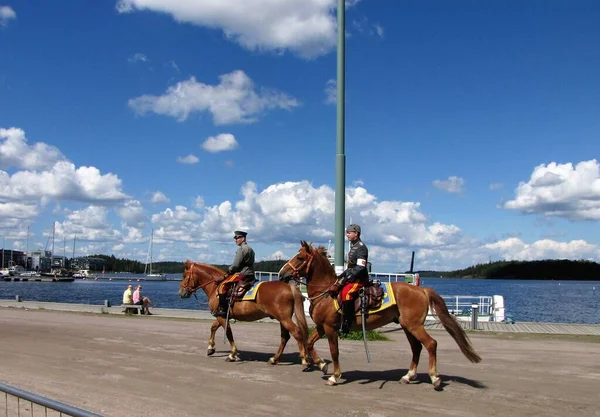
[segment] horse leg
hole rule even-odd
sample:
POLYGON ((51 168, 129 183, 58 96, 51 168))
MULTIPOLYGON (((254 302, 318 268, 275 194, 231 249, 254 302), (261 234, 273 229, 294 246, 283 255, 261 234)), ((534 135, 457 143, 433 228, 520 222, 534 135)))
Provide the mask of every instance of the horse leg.
POLYGON ((287 343, 290 338, 290 332, 284 326, 280 321, 280 330, 281 338, 279 347, 275 355, 268 360, 268 364, 274 365, 278 363, 287 343))
POLYGON ((415 338, 416 337, 405 328, 407 327, 402 327, 410 344, 413 356, 407 374, 403 376, 400 380, 400 382, 407 384, 411 381, 415 380, 417 375, 417 369, 419 362, 420 356, 422 349, 422 345, 420 341, 415 338))
MULTIPOLYGON (((307 343, 307 355, 311 357, 314 364, 325 374, 326 374, 328 370, 328 363, 319 356, 314 347, 314 345, 325 333, 323 326, 317 326, 315 330, 309 337, 307 343)), ((304 369, 308 371, 308 368, 304 369)))
POLYGON ((227 329, 226 334, 228 340, 230 344, 231 349, 230 354, 226 357, 225 361, 230 362, 239 361, 240 359, 238 355, 238 351, 234 340, 232 330, 230 325, 227 325, 225 318, 221 317, 218 317, 217 320, 219 322, 220 326, 227 329))
MULTIPOLYGON (((285 327, 285 329, 289 340, 290 333, 298 343, 299 353, 302 361, 302 365, 306 368, 310 366, 308 359, 307 351, 302 332, 300 328, 295 324, 291 317, 290 318, 282 319, 280 323, 282 327, 282 332, 285 327)), ((281 349, 285 348, 285 343, 281 349)))
POLYGON ((425 347, 428 352, 429 356, 429 367, 428 372, 431 379, 433 385, 436 390, 440 389, 441 384, 441 380, 437 372, 437 341, 430 336, 426 331, 422 323, 407 330, 425 347))
POLYGON ((207 356, 212 356, 215 352, 215 338, 216 332, 220 326, 220 323, 216 319, 211 326, 211 331, 209 341, 208 340, 207 356))
POLYGON ((334 367, 334 371, 326 383, 326 385, 332 386, 337 385, 341 376, 341 369, 339 363, 339 358, 338 335, 337 330, 330 326, 328 326, 325 330, 328 339, 330 350, 331 355, 334 367))

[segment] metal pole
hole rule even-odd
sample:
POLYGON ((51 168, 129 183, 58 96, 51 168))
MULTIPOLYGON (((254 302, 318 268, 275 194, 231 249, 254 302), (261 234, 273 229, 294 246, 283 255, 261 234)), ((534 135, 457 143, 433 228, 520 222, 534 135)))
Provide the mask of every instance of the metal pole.
MULTIPOLYGON (((52 237, 52 257, 54 256, 55 246, 54 248, 55 236, 55 222, 53 222, 52 237)), ((53 259, 52 260, 53 262, 53 259)))
POLYGON ((478 315, 479 305, 477 304, 472 304, 472 314, 471 327, 473 330, 477 330, 478 328, 478 315))
POLYGON ((344 267, 344 252, 345 190, 345 79, 345 0, 338 0, 337 5, 337 33, 338 37, 337 54, 337 134, 336 173, 335 214, 335 259, 334 259, 336 274, 342 274, 344 267))

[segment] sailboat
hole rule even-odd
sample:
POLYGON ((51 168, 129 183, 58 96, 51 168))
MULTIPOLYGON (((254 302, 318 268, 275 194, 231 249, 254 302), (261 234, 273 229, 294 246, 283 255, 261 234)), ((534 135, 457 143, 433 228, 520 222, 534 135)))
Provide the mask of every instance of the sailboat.
POLYGON ((146 282, 147 281, 166 281, 166 275, 161 273, 157 273, 152 271, 153 241, 153 230, 152 228, 147 258, 146 264, 144 272, 146 282), (149 263, 148 261, 149 258, 149 263))

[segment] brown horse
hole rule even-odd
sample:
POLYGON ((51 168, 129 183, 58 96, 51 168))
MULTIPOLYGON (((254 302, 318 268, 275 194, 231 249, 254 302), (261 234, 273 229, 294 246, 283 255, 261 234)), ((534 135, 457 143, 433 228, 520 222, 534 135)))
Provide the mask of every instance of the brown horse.
MULTIPOLYGON (((279 348, 275 355, 269 359, 268 364, 274 364, 278 363, 288 341, 291 333, 298 343, 303 365, 308 366, 306 348, 308 329, 303 304, 303 296, 295 285, 277 281, 262 283, 258 289, 255 301, 236 301, 231 309, 230 318, 240 321, 254 321, 268 317, 279 320, 281 330, 281 340, 279 348), (296 315, 296 324, 292 319, 292 315, 296 315)), ((180 298, 188 298, 199 289, 203 289, 209 301, 209 308, 213 311, 218 307, 217 285, 216 280, 223 276, 223 271, 211 265, 192 262, 187 259, 179 291, 180 298)), ((226 334, 231 347, 231 351, 226 360, 231 361, 239 360, 238 352, 233 336, 230 325, 226 325, 226 318, 218 317, 212 325, 207 354, 212 355, 215 351, 215 335, 218 328, 222 327, 227 329, 226 334)))
MULTIPOLYGON (((367 329, 375 329, 392 322, 399 323, 407 336, 413 355, 408 372, 400 379, 403 384, 416 379, 419 360, 423 345, 429 353, 429 375, 435 389, 440 389, 441 381, 436 368, 436 360, 437 342, 426 332, 424 325, 430 304, 444 327, 456 342, 464 355, 472 362, 479 363, 481 359, 474 350, 467 336, 455 318, 449 314, 445 302, 433 289, 419 287, 403 283, 391 283, 397 305, 369 315, 365 323, 367 329)), ((315 249, 304 241, 301 241, 301 247, 298 253, 286 263, 279 273, 280 280, 306 278, 307 293, 311 302, 310 312, 317 329, 309 338, 307 348, 315 364, 326 374, 327 366, 324 360, 319 357, 314 347, 315 342, 326 334, 334 366, 333 374, 327 381, 327 385, 336 385, 341 375, 339 363, 338 334, 341 312, 334 306, 334 301, 329 294, 328 289, 337 279, 335 272, 327 258, 325 249, 321 247, 315 249)), ((362 327, 361 319, 359 315, 353 329, 358 329, 362 327)))

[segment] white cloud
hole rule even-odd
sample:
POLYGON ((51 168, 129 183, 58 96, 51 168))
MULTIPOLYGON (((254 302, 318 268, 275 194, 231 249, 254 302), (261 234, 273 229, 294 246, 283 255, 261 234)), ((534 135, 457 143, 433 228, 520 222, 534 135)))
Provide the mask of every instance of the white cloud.
MULTIPOLYGON (((222 31, 226 38, 250 50, 273 51, 289 50, 303 58, 313 58, 327 53, 334 49, 336 44, 336 22, 334 12, 337 0, 289 0, 283 1, 261 0, 228 0, 206 1, 170 0, 118 0, 117 9, 120 13, 130 13, 136 11, 151 11, 171 15, 177 22, 188 23, 222 31)), ((357 1, 349 1, 348 6, 356 5, 357 1)))
MULTIPOLYGON (((81 210, 76 210, 68 215, 65 221, 55 223, 55 234, 57 238, 67 237, 70 238, 76 235, 78 240, 101 242, 111 241, 113 242, 122 240, 122 235, 118 230, 114 229, 108 219, 108 208, 93 205, 81 210)), ((103 245, 98 249, 106 249, 103 245)), ((89 247, 88 250, 94 250, 89 247)))
POLYGON ((144 63, 148 62, 148 60, 147 56, 141 53, 137 53, 127 59, 131 63, 143 62, 144 63))
POLYGON ((169 61, 164 65, 174 70, 175 72, 180 73, 181 73, 180 69, 176 62, 172 60, 170 61, 169 61))
POLYGON ((500 259, 511 260, 532 260, 555 259, 591 259, 598 260, 600 257, 600 248, 583 240, 573 240, 569 242, 560 242, 547 239, 539 240, 531 244, 527 244, 518 238, 510 238, 505 240, 485 245, 484 248, 489 249, 497 253, 500 259))
POLYGON ((141 204, 138 200, 127 200, 123 206, 117 209, 117 211, 123 222, 122 227, 130 227, 138 229, 144 229, 146 225, 147 217, 146 217, 144 209, 141 204))
POLYGON ((446 180, 434 180, 433 183, 434 186, 439 189, 451 193, 460 193, 464 191, 464 187, 465 181, 463 178, 455 176, 451 176, 446 180))
POLYGON ((63 154, 56 147, 40 142, 29 147, 25 134, 22 129, 12 127, 8 129, 0 128, 0 169, 5 170, 12 168, 35 170, 40 170, 52 168, 57 162, 66 160, 63 154))
POLYGON ((334 79, 329 79, 326 84, 325 91, 325 97, 326 95, 325 102, 327 104, 336 104, 337 102, 337 81, 334 79))
POLYGON ((190 154, 184 157, 177 157, 177 162, 183 164, 195 164, 199 162, 199 158, 192 154, 190 154))
POLYGON ((202 196, 198 196, 194 201, 193 206, 197 209, 203 209, 205 206, 204 198, 202 196))
POLYGON ((4 203, 0 201, 0 220, 1 218, 3 223, 5 220, 10 218, 15 219, 27 219, 36 217, 40 213, 39 206, 36 204, 15 202, 6 202, 4 203))
POLYGON ((529 213, 566 218, 573 221, 590 220, 600 220, 600 165, 596 159, 583 161, 574 166, 570 163, 560 164, 553 162, 547 165, 541 164, 535 168, 528 182, 520 182, 515 191, 515 198, 505 203, 503 208, 518 210, 524 213, 529 213))
POLYGON ((233 150, 238 147, 238 143, 233 135, 228 133, 218 134, 216 137, 209 137, 202 145, 203 149, 209 152, 214 153, 233 150))
POLYGON ((157 191, 153 193, 151 201, 153 204, 164 203, 169 203, 170 201, 162 192, 158 191, 157 191))
POLYGON ((379 24, 374 24, 375 31, 378 36, 382 38, 384 37, 384 28, 379 24))
POLYGON ((128 196, 121 191, 121 180, 114 174, 101 174, 96 167, 81 167, 76 169, 72 163, 64 161, 55 164, 51 170, 39 172, 27 171, 19 171, 11 176, 6 172, 0 170, 0 199, 15 200, 34 200, 46 198, 51 198, 57 200, 64 200, 88 202, 96 202, 108 204, 125 200, 128 196))
POLYGON ((257 121, 259 115, 267 110, 276 109, 290 110, 300 104, 297 100, 284 93, 272 89, 262 88, 257 91, 253 82, 243 71, 239 70, 220 76, 220 84, 212 86, 198 82, 194 77, 170 87, 162 96, 145 95, 129 100, 129 106, 138 114, 143 115, 149 112, 176 118, 180 121, 184 121, 194 112, 211 112, 214 123, 218 125, 238 123, 252 123, 257 121))
POLYGON ((43 205, 47 204, 49 199, 88 202, 95 202, 101 204, 108 204, 123 201, 128 197, 121 189, 121 180, 115 175, 110 173, 102 175, 97 168, 84 166, 76 168, 74 164, 66 160, 63 154, 57 148, 40 142, 29 147, 23 130, 16 128, 0 129, 0 200, 28 202, 38 201, 43 205), (25 169, 11 174, 6 169, 25 169))
POLYGON ((8 21, 16 19, 17 15, 15 11, 9 6, 0 6, 0 26, 5 26, 10 22, 8 21))
POLYGON ((493 190, 492 191, 501 189, 505 186, 504 185, 503 183, 493 183, 489 185, 489 190, 493 190))

